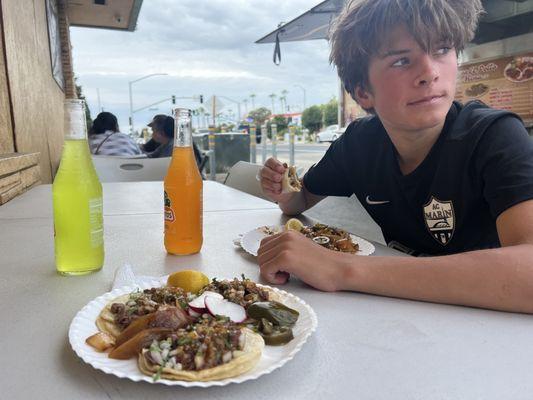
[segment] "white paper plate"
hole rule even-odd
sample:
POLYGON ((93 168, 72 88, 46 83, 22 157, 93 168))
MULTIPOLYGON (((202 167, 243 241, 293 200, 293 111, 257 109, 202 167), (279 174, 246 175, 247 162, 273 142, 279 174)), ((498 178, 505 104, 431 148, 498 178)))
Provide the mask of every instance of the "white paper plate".
POLYGON ((274 291, 280 296, 284 304, 300 312, 299 318, 293 329, 294 339, 284 346, 266 346, 260 360, 255 368, 239 376, 222 380, 203 382, 174 381, 165 379, 160 379, 154 382, 152 377, 142 374, 137 366, 137 359, 125 360, 114 360, 107 357, 107 353, 99 353, 85 343, 86 338, 98 332, 95 322, 97 317, 105 305, 114 298, 132 292, 138 287, 142 289, 161 286, 161 281, 156 280, 142 282, 139 286, 125 286, 104 294, 91 301, 77 313, 70 326, 69 333, 69 340, 73 349, 81 359, 95 368, 109 374, 135 381, 141 381, 172 386, 198 387, 222 386, 232 383, 238 383, 255 379, 280 367, 293 358, 300 349, 317 326, 317 316, 311 307, 298 297, 284 291, 264 285, 258 285, 274 291))
MULTIPOLYGON (((244 234, 241 239, 241 246, 245 251, 254 256, 256 256, 262 239, 269 235, 265 232, 265 227, 259 227, 255 229, 244 234)), ((367 256, 373 254, 375 250, 375 246, 368 241, 355 235, 351 234, 350 235, 353 242, 358 244, 360 250, 354 254, 358 255, 367 256)), ((282 227, 276 226, 269 226, 267 228, 276 232, 280 232, 283 230, 282 227)))

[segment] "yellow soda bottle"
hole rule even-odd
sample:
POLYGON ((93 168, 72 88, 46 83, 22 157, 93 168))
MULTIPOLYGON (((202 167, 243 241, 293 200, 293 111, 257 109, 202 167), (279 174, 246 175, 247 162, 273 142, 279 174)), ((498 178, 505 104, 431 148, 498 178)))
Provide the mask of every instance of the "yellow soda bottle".
POLYGON ((61 162, 52 186, 54 215, 55 255, 56 266, 59 273, 65 275, 81 275, 102 269, 104 259, 102 187, 93 165, 87 139, 87 131, 83 100, 65 100, 65 139, 61 162))

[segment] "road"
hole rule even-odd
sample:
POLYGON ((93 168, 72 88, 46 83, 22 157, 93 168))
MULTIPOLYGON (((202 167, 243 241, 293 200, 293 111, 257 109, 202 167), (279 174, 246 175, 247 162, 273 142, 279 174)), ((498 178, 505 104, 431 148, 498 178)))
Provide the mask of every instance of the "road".
MULTIPOLYGON (((320 144, 316 143, 295 143, 295 165, 301 168, 305 171, 312 165, 319 161, 329 147, 330 143, 324 143, 320 144)), ((277 158, 283 162, 289 163, 289 144, 278 144, 276 148, 277 152, 277 158)), ((257 145, 257 162, 262 164, 262 149, 261 145, 257 145)), ((272 150, 271 143, 268 143, 267 150, 267 157, 272 156, 272 150)))

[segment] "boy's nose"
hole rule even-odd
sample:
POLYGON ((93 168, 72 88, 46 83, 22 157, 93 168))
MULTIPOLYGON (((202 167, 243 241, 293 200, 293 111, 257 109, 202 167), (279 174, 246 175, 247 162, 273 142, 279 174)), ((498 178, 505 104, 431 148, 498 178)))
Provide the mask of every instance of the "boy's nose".
POLYGON ((430 85, 438 79, 439 75, 438 69, 435 62, 430 54, 425 54, 420 57, 418 74, 415 81, 416 86, 425 86, 430 85))

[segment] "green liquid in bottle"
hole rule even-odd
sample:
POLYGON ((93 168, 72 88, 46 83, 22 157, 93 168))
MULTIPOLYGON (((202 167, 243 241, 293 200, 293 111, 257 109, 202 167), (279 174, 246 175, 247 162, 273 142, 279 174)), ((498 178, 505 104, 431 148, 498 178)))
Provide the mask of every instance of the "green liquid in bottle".
POLYGON ((55 235, 55 259, 58 272, 64 275, 82 275, 101 269, 104 262, 102 188, 94 168, 86 139, 76 140, 65 140, 61 163, 53 184, 54 225, 55 235))

